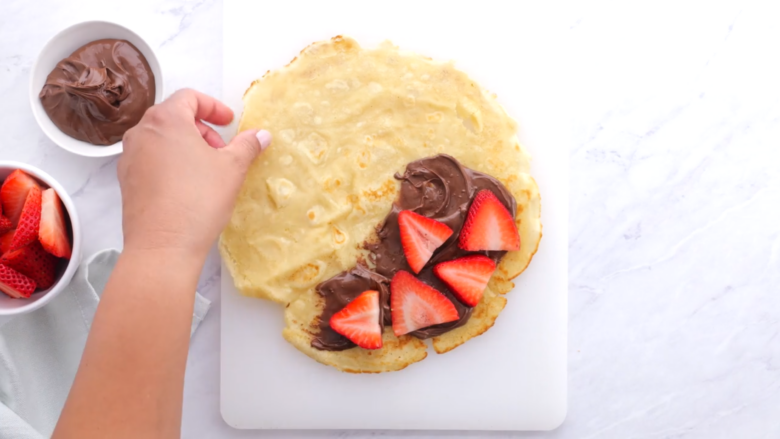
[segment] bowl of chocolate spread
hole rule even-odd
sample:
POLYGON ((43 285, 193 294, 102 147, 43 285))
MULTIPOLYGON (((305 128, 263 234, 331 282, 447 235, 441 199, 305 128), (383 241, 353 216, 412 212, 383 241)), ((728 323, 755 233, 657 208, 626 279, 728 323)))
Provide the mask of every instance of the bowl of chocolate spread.
POLYGON ((148 108, 161 101, 163 96, 162 73, 156 56, 148 44, 134 32, 118 24, 102 21, 90 21, 74 25, 58 33, 43 48, 32 70, 30 86, 30 99, 33 112, 40 127, 54 143, 75 154, 94 157, 112 156, 121 153, 124 132, 136 125, 148 108))

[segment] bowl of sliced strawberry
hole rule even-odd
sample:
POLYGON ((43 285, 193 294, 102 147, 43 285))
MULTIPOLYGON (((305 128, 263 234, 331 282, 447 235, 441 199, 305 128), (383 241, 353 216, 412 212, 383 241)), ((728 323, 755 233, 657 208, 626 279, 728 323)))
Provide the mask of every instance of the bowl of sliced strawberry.
POLYGON ((78 267, 80 256, 80 230, 75 207, 62 186, 46 173, 34 167, 22 163, 0 161, 0 316, 17 315, 35 310, 49 302, 66 287, 78 267))

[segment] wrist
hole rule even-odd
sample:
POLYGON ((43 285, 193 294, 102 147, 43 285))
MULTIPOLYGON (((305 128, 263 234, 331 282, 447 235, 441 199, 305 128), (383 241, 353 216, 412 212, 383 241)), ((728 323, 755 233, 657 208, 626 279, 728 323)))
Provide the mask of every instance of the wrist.
POLYGON ((186 236, 178 233, 164 233, 160 231, 155 231, 155 233, 142 233, 125 231, 124 248, 125 252, 130 251, 151 256, 160 255, 174 257, 180 257, 188 260, 192 260, 204 262, 211 247, 204 242, 194 242, 186 236))
POLYGON ((207 252, 200 252, 185 248, 168 247, 148 248, 130 246, 123 248, 121 258, 137 261, 143 261, 146 266, 158 268, 167 271, 178 271, 184 274, 193 274, 197 277, 205 262, 207 252))

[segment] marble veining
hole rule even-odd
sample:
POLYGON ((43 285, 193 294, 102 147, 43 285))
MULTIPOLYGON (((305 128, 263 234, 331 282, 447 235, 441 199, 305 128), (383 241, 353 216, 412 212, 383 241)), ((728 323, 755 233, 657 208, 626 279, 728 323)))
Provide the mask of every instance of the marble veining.
MULTIPOLYGON (((442 437, 539 438, 780 438, 780 120, 780 64, 776 62, 780 28, 773 2, 722 2, 654 2, 639 6, 613 2, 586 2, 566 5, 551 25, 566 33, 567 108, 572 120, 561 128, 570 130, 570 277, 569 416, 563 427, 548 433, 324 432, 269 433, 232 430, 219 415, 219 259, 215 251, 208 257, 198 290, 213 301, 212 310, 193 339, 186 378, 183 437, 438 438, 442 437)), ((73 22, 104 17, 127 25, 141 34, 157 52, 164 69, 166 93, 189 86, 217 96, 221 94, 221 1, 139 0, 124 3, 3 0, 0 9, 0 157, 34 164, 53 174, 74 197, 85 231, 85 255, 107 247, 121 247, 121 199, 116 177, 116 159, 88 159, 69 154, 52 144, 36 125, 28 105, 28 78, 35 57, 50 36, 73 22)))

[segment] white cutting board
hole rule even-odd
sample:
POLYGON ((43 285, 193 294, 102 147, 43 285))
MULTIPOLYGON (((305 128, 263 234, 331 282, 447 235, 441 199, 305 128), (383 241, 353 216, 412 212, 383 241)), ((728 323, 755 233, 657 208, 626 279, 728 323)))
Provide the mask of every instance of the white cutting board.
POLYGON ((401 47, 441 60, 453 59, 480 84, 499 95, 499 100, 521 126, 520 139, 534 157, 532 172, 538 182, 542 198, 543 237, 537 254, 508 297, 508 304, 491 331, 442 356, 430 349, 428 358, 399 372, 371 375, 349 375, 313 361, 282 340, 283 310, 279 304, 239 296, 226 269, 222 269, 221 342, 221 413, 228 425, 244 429, 352 429, 543 430, 555 428, 563 421, 566 412, 567 316, 568 139, 565 134, 569 124, 561 105, 564 84, 557 49, 555 11, 502 6, 502 2, 428 2, 418 1, 366 2, 266 2, 224 0, 224 41, 223 100, 240 115, 242 108, 241 97, 250 83, 268 70, 284 66, 308 44, 340 34, 352 36, 363 46, 372 46, 388 38, 401 47))

